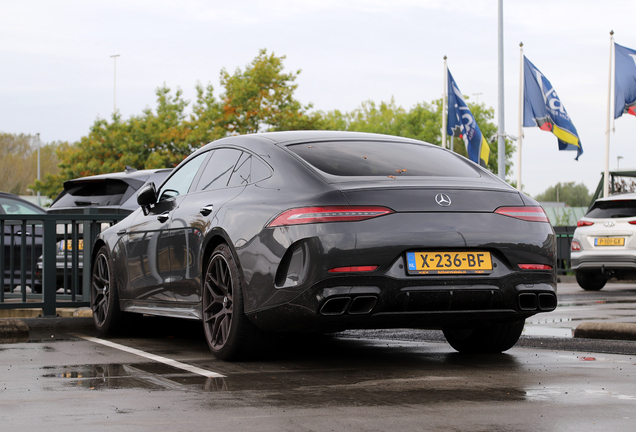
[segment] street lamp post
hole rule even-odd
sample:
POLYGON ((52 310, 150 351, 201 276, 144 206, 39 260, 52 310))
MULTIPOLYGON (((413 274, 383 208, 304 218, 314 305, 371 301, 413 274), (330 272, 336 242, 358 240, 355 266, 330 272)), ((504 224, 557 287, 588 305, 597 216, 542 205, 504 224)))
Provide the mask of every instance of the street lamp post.
MULTIPOLYGON (((40 139, 40 133, 36 133, 37 139, 37 180, 40 181, 41 179, 41 172, 40 153, 40 146, 41 148, 40 139)), ((40 192, 38 187, 37 196, 37 202, 38 206, 41 206, 40 192)))
POLYGON ((114 112, 115 114, 117 110, 116 109, 116 58, 120 56, 121 55, 111 55, 110 57, 114 59, 114 112))

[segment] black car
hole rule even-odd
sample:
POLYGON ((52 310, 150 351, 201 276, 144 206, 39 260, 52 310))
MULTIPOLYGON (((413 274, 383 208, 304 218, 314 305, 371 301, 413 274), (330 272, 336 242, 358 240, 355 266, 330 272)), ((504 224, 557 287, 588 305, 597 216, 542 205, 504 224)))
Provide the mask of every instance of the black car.
MULTIPOLYGON (((4 264, 3 273, 3 283, 5 292, 14 290, 22 285, 22 272, 24 272, 26 284, 33 292, 41 292, 42 286, 41 278, 37 273, 35 261, 42 253, 42 224, 26 224, 23 237, 23 224, 19 221, 2 221, 4 239, 2 251, 3 255, 2 260, 4 264), (26 260, 22 262, 22 249, 24 249, 26 260)), ((12 194, 0 192, 0 215, 15 215, 46 214, 45 210, 40 207, 12 194)))
POLYGON ((138 193, 139 210, 100 235, 94 248, 91 301, 97 328, 101 334, 124 329, 136 313, 202 320, 208 344, 217 358, 229 360, 250 357, 268 332, 325 332, 370 328, 419 328, 442 329, 449 343, 460 352, 501 352, 515 345, 529 316, 556 308, 555 233, 538 203, 463 157, 436 146, 407 138, 361 133, 300 131, 267 133, 224 138, 199 149, 181 163, 162 185, 147 184, 138 193))
MULTIPOLYGON (((139 170, 128 167, 124 172, 110 173, 91 176, 65 181, 63 190, 56 198, 47 211, 53 214, 73 214, 84 213, 86 209, 91 209, 100 214, 121 214, 128 215, 138 208, 136 196, 137 190, 147 182, 162 183, 172 170, 172 168, 159 169, 139 170)), ((80 271, 77 276, 77 281, 82 281, 83 255, 82 223, 78 225, 77 230, 79 239, 77 242, 79 253, 77 257, 72 256, 73 243, 72 239, 73 227, 69 226, 59 225, 57 231, 59 241, 57 246, 56 267, 57 287, 69 288, 74 285, 73 280, 73 261, 76 260, 80 271)), ((42 271, 42 258, 38 262, 39 271, 42 271)), ((82 292, 78 285, 77 292, 82 292)))
POLYGON ((124 172, 103 174, 79 178, 65 181, 63 190, 56 198, 48 209, 48 213, 65 214, 83 213, 85 208, 95 208, 98 213, 105 214, 130 214, 139 207, 136 201, 136 193, 139 188, 149 181, 159 184, 170 174, 172 168, 147 170, 138 170, 128 167, 124 172))

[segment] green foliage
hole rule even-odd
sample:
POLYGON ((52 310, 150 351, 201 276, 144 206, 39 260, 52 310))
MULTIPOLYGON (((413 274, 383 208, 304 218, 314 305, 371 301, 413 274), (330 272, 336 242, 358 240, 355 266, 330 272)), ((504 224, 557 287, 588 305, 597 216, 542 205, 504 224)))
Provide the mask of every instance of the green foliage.
POLYGON ((571 220, 572 214, 572 209, 564 208, 566 209, 561 209, 557 208, 557 214, 555 224, 555 226, 567 226, 571 225, 570 218, 571 220))
POLYGON ((537 201, 548 202, 563 202, 572 207, 589 206, 592 197, 587 188, 583 183, 577 184, 574 182, 570 182, 566 183, 558 183, 554 186, 551 186, 542 193, 534 197, 537 201))
MULTIPOLYGON (((25 195, 37 192, 30 184, 37 178, 37 146, 34 135, 0 133, 0 190, 20 195, 25 195)), ((57 158, 54 151, 61 143, 43 143, 40 147, 40 170, 43 175, 58 173, 57 158)))

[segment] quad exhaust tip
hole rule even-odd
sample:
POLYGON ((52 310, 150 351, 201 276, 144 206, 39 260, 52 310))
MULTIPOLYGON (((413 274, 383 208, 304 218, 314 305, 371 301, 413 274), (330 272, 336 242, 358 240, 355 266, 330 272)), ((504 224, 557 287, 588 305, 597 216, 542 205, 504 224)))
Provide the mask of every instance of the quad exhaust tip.
POLYGON ((519 309, 523 311, 533 311, 537 310, 542 311, 551 311, 556 309, 557 303, 556 295, 552 293, 521 293, 518 297, 518 301, 519 309))
POLYGON ((370 313, 376 305, 378 300, 377 296, 369 295, 363 295, 350 298, 352 297, 337 297, 329 299, 324 303, 320 310, 321 315, 335 316, 347 314, 354 315, 362 315, 370 313))

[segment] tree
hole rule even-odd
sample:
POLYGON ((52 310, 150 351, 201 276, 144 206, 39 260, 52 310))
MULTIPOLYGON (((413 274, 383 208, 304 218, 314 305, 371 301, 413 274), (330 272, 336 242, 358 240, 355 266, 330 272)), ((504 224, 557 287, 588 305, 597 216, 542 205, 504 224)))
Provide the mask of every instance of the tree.
POLYGON ((549 187, 542 193, 534 197, 537 201, 548 202, 563 202, 569 206, 574 207, 585 207, 589 206, 592 197, 585 185, 581 183, 577 184, 574 182, 570 182, 566 183, 558 183, 554 186, 549 187))
POLYGON ((317 115, 308 114, 311 104, 304 106, 294 98, 294 93, 298 86, 294 82, 301 71, 283 73, 283 61, 286 56, 276 57, 274 53, 268 55, 264 48, 255 59, 242 71, 238 68, 232 76, 224 68, 221 72, 221 85, 225 88, 225 92, 222 96, 222 117, 219 124, 230 134, 241 134, 283 130, 315 129, 318 125, 319 119, 317 115))
MULTIPOLYGON (((30 185, 37 176, 37 156, 36 137, 31 135, 0 133, 0 190, 20 195, 25 195, 35 191, 29 189, 30 185)), ((61 143, 45 143, 40 146, 40 170, 43 175, 50 173, 55 174, 58 170, 57 165, 58 161, 55 155, 55 150, 61 143)))

